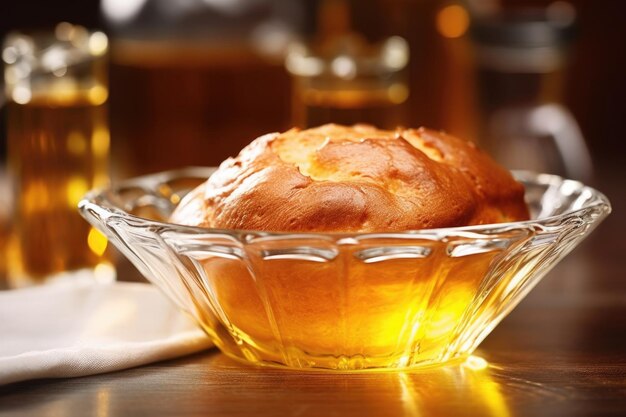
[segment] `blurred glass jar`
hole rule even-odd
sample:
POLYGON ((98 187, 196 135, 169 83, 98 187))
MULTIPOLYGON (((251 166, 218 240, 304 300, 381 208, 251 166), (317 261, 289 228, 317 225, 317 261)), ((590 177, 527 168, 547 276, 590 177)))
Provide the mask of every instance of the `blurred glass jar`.
POLYGON ((564 76, 569 47, 575 30, 575 11, 568 3, 556 2, 546 9, 516 10, 498 12, 474 17, 471 29, 472 39, 477 59, 477 81, 481 127, 479 135, 481 143, 499 162, 512 169, 525 169, 556 174, 589 182, 592 172, 592 163, 583 135, 574 117, 562 103, 564 76))
POLYGON ((106 104, 108 96, 107 69, 108 38, 101 32, 89 32, 85 28, 61 22, 53 32, 11 33, 5 38, 2 53, 7 101, 8 155, 8 168, 14 191, 12 242, 8 250, 8 276, 11 287, 41 282, 64 273, 85 269, 94 269, 98 278, 111 279, 115 274, 105 258, 106 238, 82 220, 76 209, 78 201, 90 189, 108 184, 109 135, 106 104))
POLYGON ((331 122, 344 124, 369 123, 384 128, 392 128, 407 124, 408 108, 406 104, 409 94, 408 76, 406 68, 409 60, 409 45, 403 38, 394 36, 375 44, 370 44, 356 34, 346 34, 318 43, 303 44, 299 43, 291 46, 286 59, 286 67, 293 78, 293 97, 292 114, 293 124, 303 127, 309 127, 331 122))
POLYGON ((277 0, 239 0, 227 1, 205 0, 102 0, 100 9, 112 35, 111 115, 113 160, 115 176, 119 178, 191 165, 214 166, 229 156, 233 156, 254 138, 264 133, 289 128, 290 82, 283 65, 285 46, 304 28, 306 3, 277 0))

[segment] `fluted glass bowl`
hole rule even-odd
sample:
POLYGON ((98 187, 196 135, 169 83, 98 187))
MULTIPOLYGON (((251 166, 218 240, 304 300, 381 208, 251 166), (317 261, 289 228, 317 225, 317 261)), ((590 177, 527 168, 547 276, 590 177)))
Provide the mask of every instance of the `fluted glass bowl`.
POLYGON ((389 233, 278 233, 200 228, 167 223, 167 219, 182 197, 212 174, 211 168, 189 168, 133 179, 103 191, 92 191, 79 204, 82 215, 114 243, 150 281, 160 287, 179 307, 191 315, 224 353, 234 358, 260 365, 347 370, 408 368, 442 363, 468 355, 556 263, 576 246, 611 210, 606 196, 578 182, 551 175, 515 172, 515 176, 524 184, 533 221, 389 233))

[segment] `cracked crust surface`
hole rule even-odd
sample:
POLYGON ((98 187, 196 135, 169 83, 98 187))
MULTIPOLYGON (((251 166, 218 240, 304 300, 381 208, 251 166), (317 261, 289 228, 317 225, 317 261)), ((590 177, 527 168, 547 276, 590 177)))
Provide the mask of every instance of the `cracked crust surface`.
POLYGON ((171 222, 188 225, 229 229, 304 232, 384 232, 495 223, 528 219, 528 211, 523 199, 524 189, 509 173, 471 143, 443 133, 423 128, 416 129, 380 130, 367 125, 344 126, 330 124, 306 130, 292 129, 283 133, 273 133, 258 138, 242 150, 238 156, 224 161, 208 181, 187 195, 171 216, 171 222))

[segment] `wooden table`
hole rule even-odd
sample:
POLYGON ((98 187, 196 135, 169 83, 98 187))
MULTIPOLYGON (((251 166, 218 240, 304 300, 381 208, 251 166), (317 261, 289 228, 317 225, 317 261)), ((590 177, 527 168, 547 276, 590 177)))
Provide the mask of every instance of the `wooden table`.
POLYGON ((214 350, 175 360, 108 374, 82 378, 25 382, 0 388, 0 415, 21 416, 201 416, 376 416, 380 415, 457 416, 626 416, 626 282, 624 275, 626 256, 624 206, 626 202, 620 184, 599 186, 613 200, 614 212, 594 234, 546 277, 518 308, 486 339, 476 354, 488 361, 488 367, 481 361, 418 372, 353 374, 306 373, 250 368, 233 362, 214 350))

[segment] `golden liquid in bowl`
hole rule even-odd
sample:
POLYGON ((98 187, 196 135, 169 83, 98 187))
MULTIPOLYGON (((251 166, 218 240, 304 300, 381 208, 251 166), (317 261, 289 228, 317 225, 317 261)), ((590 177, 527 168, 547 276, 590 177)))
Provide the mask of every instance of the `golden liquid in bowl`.
MULTIPOLYGON (((346 246, 333 261, 325 263, 296 260, 264 260, 254 255, 254 249, 248 252, 253 263, 250 268, 238 260, 211 258, 203 261, 209 292, 221 322, 226 323, 229 331, 237 336, 234 345, 220 345, 222 350, 234 357, 241 357, 241 351, 252 362, 277 362, 296 367, 317 367, 341 369, 356 369, 376 367, 405 366, 438 361, 446 354, 445 350, 457 335, 462 317, 469 309, 492 261, 501 251, 496 251, 455 258, 445 254, 445 244, 423 259, 397 259, 376 263, 366 263, 354 256, 354 250, 346 246)), ((206 331, 216 333, 215 323, 206 331)))

